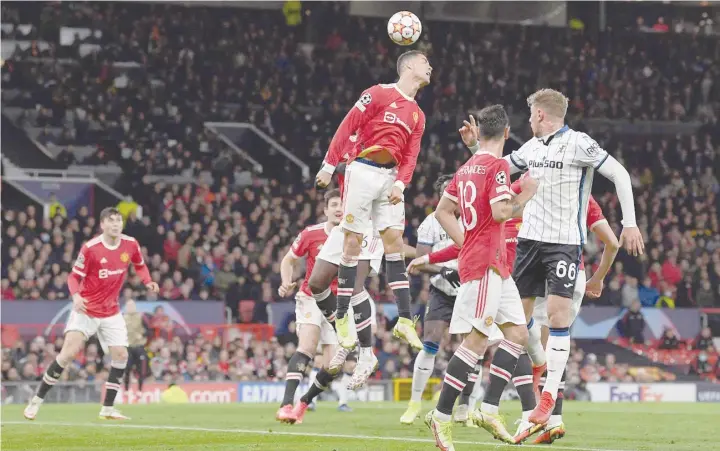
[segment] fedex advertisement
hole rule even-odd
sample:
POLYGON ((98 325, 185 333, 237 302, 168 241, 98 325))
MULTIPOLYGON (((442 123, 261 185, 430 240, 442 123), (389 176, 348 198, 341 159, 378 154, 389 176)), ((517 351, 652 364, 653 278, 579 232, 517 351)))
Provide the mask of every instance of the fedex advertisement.
POLYGON ((696 385, 691 383, 649 383, 645 384, 635 383, 588 383, 587 387, 593 402, 692 402, 696 401, 696 385))

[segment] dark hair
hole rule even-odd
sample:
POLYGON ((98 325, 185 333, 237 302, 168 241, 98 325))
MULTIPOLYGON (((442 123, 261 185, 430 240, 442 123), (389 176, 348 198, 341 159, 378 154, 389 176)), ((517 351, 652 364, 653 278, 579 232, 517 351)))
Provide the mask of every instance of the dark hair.
POLYGON ((447 183, 448 183, 453 179, 454 175, 452 174, 444 174, 440 176, 439 176, 435 183, 434 182, 433 186, 438 195, 442 195, 447 183))
POLYGON ((424 56, 424 53, 418 50, 412 50, 405 52, 399 56, 397 60, 396 65, 397 74, 400 75, 402 71, 403 65, 407 63, 408 58, 412 58, 416 56, 424 56))
POLYGON ((120 212, 117 208, 111 207, 106 207, 101 211, 100 216, 100 222, 104 221, 104 220, 116 215, 123 217, 122 216, 120 212))
POLYGON ((332 189, 327 191, 324 195, 324 199, 326 206, 328 205, 330 200, 337 197, 341 197, 340 190, 338 189, 332 189))
POLYGON ((492 105, 481 110, 477 116, 477 120, 480 136, 486 139, 494 139, 503 137, 505 128, 509 126, 509 120, 506 111, 502 105, 492 105))

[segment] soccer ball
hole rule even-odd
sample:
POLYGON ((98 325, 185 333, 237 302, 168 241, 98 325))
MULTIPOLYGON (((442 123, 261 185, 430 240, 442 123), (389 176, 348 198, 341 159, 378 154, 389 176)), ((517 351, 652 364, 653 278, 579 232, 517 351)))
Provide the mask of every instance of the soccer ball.
POLYGON ((394 14, 390 19, 387 26, 388 34, 391 40, 398 45, 405 46, 415 43, 420 37, 422 30, 422 25, 418 17, 410 11, 401 11, 394 14))

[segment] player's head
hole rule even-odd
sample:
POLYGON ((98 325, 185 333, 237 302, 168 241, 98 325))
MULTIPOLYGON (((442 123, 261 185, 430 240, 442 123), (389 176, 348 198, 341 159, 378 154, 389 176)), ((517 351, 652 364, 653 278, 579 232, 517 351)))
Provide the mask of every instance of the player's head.
MULTIPOLYGON (((449 184, 452 180, 454 176, 453 174, 444 174, 439 176, 439 177, 433 185, 434 188, 439 197, 443 197, 442 196, 445 190, 449 184)), ((459 215, 461 211, 458 203, 455 214, 459 215)))
POLYGON ((442 196, 443 193, 450 182, 454 176, 453 174, 441 174, 433 185, 433 186, 438 196, 442 196))
POLYGON ((104 234, 112 238, 118 238, 122 232, 123 226, 123 218, 118 209, 111 207, 107 207, 100 212, 100 227, 104 234))
POLYGON ((531 126, 534 136, 539 137, 549 133, 553 132, 555 128, 561 125, 564 121, 568 106, 568 100, 561 92, 551 89, 546 88, 538 91, 528 97, 527 102, 531 112, 530 119, 531 126))
POLYGON ((397 61, 397 71, 398 75, 401 79, 404 77, 411 77, 419 82, 421 87, 429 84, 432 71, 432 68, 425 54, 417 50, 410 50, 400 55, 397 61))
POLYGON ((502 105, 492 105, 481 110, 476 118, 480 140, 487 141, 506 140, 509 136, 509 119, 507 113, 502 105))
POLYGON ((337 225, 341 222, 343 213, 342 204, 340 196, 340 191, 337 189, 333 189, 326 192, 324 196, 325 206, 324 213, 327 218, 327 221, 333 225, 337 225))

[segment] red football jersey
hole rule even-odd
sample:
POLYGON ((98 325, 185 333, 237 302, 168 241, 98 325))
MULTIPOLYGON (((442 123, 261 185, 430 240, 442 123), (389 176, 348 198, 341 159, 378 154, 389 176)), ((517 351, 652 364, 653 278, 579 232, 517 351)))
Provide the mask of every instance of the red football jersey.
POLYGON ((414 99, 401 92, 395 84, 380 84, 372 87, 363 92, 359 99, 343 120, 332 139, 328 152, 327 163, 335 167, 341 161, 342 151, 351 135, 358 133, 358 141, 350 156, 350 160, 384 149, 390 152, 396 161, 398 168, 396 180, 408 185, 411 180, 416 164, 425 127, 425 115, 414 99))
MULTIPOLYGON (((506 234, 507 251, 508 257, 508 264, 511 272, 513 267, 516 254, 517 241, 517 237, 522 221, 519 217, 507 221, 505 230, 506 234)), ((599 205, 591 194, 588 201, 587 226, 588 230, 592 230, 595 226, 604 221, 607 222, 599 205)), ((520 178, 511 185, 512 192, 516 195, 522 192, 520 185, 520 178)), ((582 255, 579 269, 584 269, 584 258, 582 255)), ((526 172, 521 178, 525 176, 526 172)))
MULTIPOLYGON (((299 290, 310 297, 313 293, 309 290, 308 283, 317 257, 321 249, 328 237, 327 222, 323 222, 312 226, 308 226, 299 233, 290 250, 295 258, 299 258, 306 257, 306 268, 305 277, 299 290)), ((335 278, 331 285, 331 290, 336 293, 337 287, 337 279, 335 278)))
POLYGON ((105 243, 101 235, 93 238, 83 245, 72 269, 73 273, 81 278, 81 284, 79 288, 79 293, 86 301, 86 314, 91 317, 103 318, 112 316, 120 312, 118 299, 125 280, 129 265, 133 264, 136 270, 143 278, 145 285, 151 281, 139 244, 135 238, 125 235, 121 235, 119 242, 115 247, 110 247, 105 243))
POLYGON ((458 262, 460 278, 462 283, 483 278, 489 268, 493 268, 501 277, 506 278, 510 275, 507 265, 504 223, 497 223, 492 216, 491 205, 496 202, 511 199, 509 180, 509 164, 503 159, 482 150, 474 154, 456 173, 443 195, 460 204, 463 223, 465 227, 465 240, 459 255, 458 262))
MULTIPOLYGON (((358 139, 357 134, 351 135, 345 145, 346 146, 339 146, 331 147, 326 154, 322 165, 330 165, 334 171, 336 165, 342 163, 347 163, 354 151, 354 149, 358 139)), ((341 199, 344 199, 344 174, 339 173, 337 174, 338 182, 338 188, 340 191, 341 199)))

